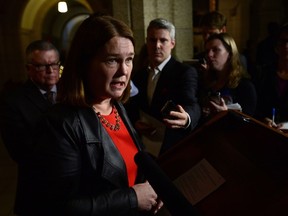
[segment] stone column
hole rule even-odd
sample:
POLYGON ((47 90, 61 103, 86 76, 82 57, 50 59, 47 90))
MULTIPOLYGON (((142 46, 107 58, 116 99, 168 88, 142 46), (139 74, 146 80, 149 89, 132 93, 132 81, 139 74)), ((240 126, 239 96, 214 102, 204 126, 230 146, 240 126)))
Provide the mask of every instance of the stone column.
POLYGON ((136 41, 136 52, 139 52, 141 47, 145 43, 146 33, 146 29, 150 21, 153 19, 161 17, 169 20, 175 25, 176 29, 176 47, 174 48, 174 52, 175 56, 181 61, 187 59, 192 58, 193 54, 193 34, 192 5, 192 0, 113 0, 113 10, 114 16, 120 18, 128 23, 131 27, 133 29, 136 41))

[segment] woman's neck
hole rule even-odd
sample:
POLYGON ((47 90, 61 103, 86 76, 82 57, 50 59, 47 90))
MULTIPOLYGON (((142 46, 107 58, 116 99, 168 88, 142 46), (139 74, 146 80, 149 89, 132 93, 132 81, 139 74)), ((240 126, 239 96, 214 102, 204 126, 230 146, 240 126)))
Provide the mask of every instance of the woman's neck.
POLYGON ((223 79, 217 79, 219 80, 215 81, 214 85, 212 87, 213 90, 216 91, 217 91, 225 87, 226 83, 226 78, 225 80, 223 79))
POLYGON ((215 70, 215 76, 214 81, 211 87, 213 89, 211 90, 217 91, 221 89, 226 85, 228 77, 229 76, 222 71, 221 72, 217 71, 217 73, 215 70))
POLYGON ((112 109, 113 106, 112 101, 111 99, 104 99, 106 100, 98 101, 96 102, 92 105, 95 110, 96 108, 96 111, 101 113, 103 115, 109 115, 111 113, 112 109))

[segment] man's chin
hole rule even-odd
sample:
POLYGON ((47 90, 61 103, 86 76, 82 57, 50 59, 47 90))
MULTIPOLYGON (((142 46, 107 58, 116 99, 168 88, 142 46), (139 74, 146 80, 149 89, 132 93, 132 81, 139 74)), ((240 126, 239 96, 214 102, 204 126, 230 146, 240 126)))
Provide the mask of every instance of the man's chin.
POLYGON ((155 57, 154 60, 154 62, 160 64, 158 63, 162 63, 164 59, 162 58, 164 57, 155 57))

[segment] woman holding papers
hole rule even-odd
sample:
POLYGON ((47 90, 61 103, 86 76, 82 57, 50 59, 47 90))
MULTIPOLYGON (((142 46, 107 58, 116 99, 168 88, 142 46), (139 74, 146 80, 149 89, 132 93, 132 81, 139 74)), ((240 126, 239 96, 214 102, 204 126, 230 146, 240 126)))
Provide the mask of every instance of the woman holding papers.
POLYGON ((256 108, 257 96, 255 88, 246 71, 243 67, 240 60, 238 50, 234 40, 228 33, 221 33, 219 34, 214 34, 209 37, 205 43, 205 49, 206 53, 205 57, 207 62, 207 68, 205 71, 201 71, 200 78, 200 95, 202 106, 203 116, 204 118, 216 112, 223 111, 230 109, 234 109, 239 110, 248 115, 254 115, 254 113, 256 108))

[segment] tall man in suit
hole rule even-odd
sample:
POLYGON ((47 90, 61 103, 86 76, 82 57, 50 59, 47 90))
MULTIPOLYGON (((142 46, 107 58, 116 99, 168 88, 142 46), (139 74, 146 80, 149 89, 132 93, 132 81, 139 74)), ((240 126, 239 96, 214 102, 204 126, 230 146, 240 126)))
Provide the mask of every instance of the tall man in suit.
POLYGON ((181 63, 171 56, 171 52, 175 46, 175 26, 166 19, 158 18, 151 21, 147 29, 147 36, 146 40, 149 63, 148 68, 146 67, 136 73, 133 80, 139 91, 138 95, 133 98, 133 104, 139 108, 134 110, 134 115, 136 110, 140 110, 140 115, 131 117, 136 121, 135 126, 142 136, 144 144, 148 147, 148 152, 151 148, 151 153, 157 156, 163 153, 193 130, 196 126, 200 117, 200 108, 198 104, 196 96, 197 92, 197 73, 195 68, 185 65, 181 63), (176 106, 165 116, 161 110, 167 101, 172 101, 176 106), (156 143, 162 146, 155 150, 153 148, 156 143))
POLYGON ((55 102, 57 89, 56 84, 59 79, 59 69, 60 65, 59 58, 59 52, 53 44, 47 41, 41 40, 31 42, 26 49, 26 65, 28 77, 27 81, 12 91, 5 91, 2 96, 1 103, 0 122, 1 135, 5 145, 11 157, 18 164, 18 179, 15 204, 14 209, 15 214, 21 215, 22 209, 25 208, 25 197, 29 196, 26 191, 29 186, 27 184, 29 176, 29 159, 31 152, 33 149, 33 137, 35 137, 37 121, 40 121, 41 117, 52 105, 55 102))

